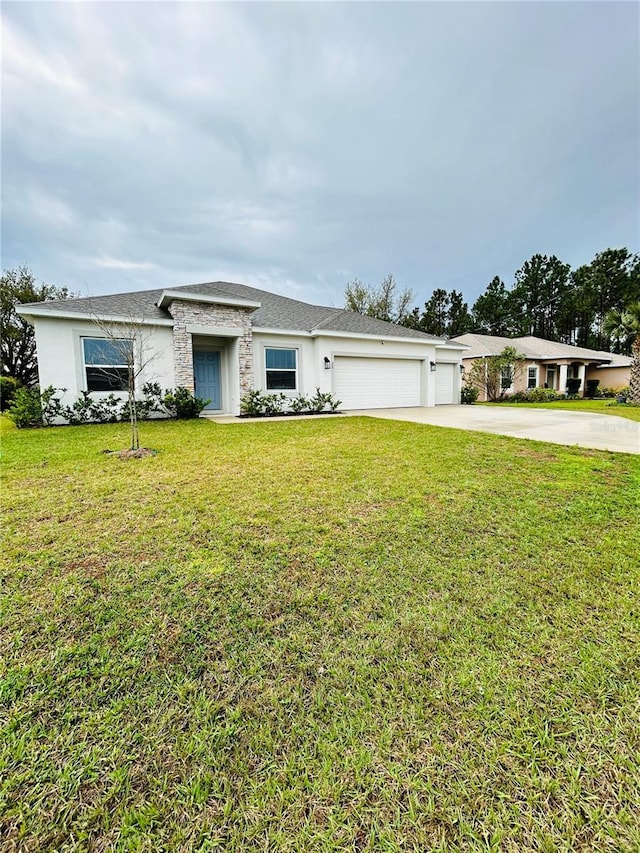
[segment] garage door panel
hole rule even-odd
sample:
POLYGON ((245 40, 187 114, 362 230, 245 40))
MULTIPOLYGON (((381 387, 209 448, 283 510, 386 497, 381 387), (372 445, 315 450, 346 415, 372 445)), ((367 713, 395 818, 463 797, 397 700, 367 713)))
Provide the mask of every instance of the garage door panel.
POLYGON ((437 363, 435 375, 435 404, 452 404, 456 402, 456 392, 454 382, 456 365, 449 363, 437 363))
POLYGON ((422 361, 415 359, 392 359, 353 357, 334 357, 333 386, 333 393, 342 403, 342 408, 349 409, 411 407, 421 405, 422 361))

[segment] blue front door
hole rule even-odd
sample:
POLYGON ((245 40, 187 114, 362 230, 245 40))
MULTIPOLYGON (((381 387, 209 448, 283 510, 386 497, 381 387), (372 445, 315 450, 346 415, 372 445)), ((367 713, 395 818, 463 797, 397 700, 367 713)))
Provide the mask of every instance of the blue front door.
POLYGON ((209 410, 221 410, 220 353, 207 351, 194 351, 194 358, 195 395, 203 399, 210 399, 210 403, 205 408, 209 410))

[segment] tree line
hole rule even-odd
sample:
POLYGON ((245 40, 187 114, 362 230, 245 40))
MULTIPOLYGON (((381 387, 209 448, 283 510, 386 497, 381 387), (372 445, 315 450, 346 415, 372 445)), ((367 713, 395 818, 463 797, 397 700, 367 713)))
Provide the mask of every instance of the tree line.
POLYGON ((591 262, 574 270, 555 256, 535 254, 515 272, 513 281, 509 286, 496 275, 470 308, 460 291, 436 288, 423 307, 411 307, 414 297, 410 289, 399 289, 392 275, 387 276, 379 287, 370 287, 357 279, 346 285, 345 308, 436 335, 450 338, 468 332, 508 337, 533 336, 604 351, 629 353, 629 339, 610 335, 604 321, 611 311, 623 312, 630 305, 640 300, 640 255, 631 253, 627 248, 609 248, 595 256, 591 262))

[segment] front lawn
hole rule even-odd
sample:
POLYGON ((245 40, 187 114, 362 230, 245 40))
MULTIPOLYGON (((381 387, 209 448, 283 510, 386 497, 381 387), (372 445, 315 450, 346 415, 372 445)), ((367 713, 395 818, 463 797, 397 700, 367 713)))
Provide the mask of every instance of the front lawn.
POLYGON ((490 406, 513 406, 519 408, 554 409, 561 409, 617 416, 622 417, 636 421, 640 421, 640 406, 633 406, 625 404, 617 404, 614 399, 597 399, 591 400, 582 398, 575 400, 564 400, 540 403, 511 403, 507 402, 493 403, 484 402, 477 405, 490 406))
POLYGON ((126 425, 7 432, 4 437, 1 645, 0 848, 7 851, 540 851, 635 851, 640 849, 638 543, 640 539, 640 458, 372 418, 221 424, 203 421, 142 424, 142 442, 160 451, 155 457, 127 462, 99 451, 125 446, 126 425))

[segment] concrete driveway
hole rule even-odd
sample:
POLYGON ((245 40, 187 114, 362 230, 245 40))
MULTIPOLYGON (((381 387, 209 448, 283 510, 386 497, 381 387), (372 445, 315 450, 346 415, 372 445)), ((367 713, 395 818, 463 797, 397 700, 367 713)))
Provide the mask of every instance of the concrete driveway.
POLYGON ((520 409, 513 407, 492 407, 468 405, 447 405, 429 408, 383 409, 351 411, 349 415, 364 415, 379 418, 408 421, 445 427, 500 434, 519 438, 532 439, 565 445, 571 445, 602 450, 640 454, 640 423, 616 416, 554 409, 520 409))

